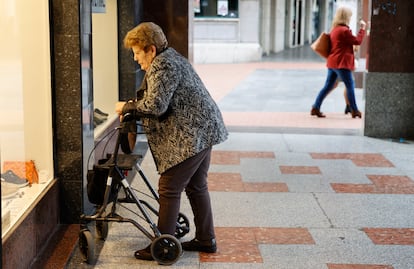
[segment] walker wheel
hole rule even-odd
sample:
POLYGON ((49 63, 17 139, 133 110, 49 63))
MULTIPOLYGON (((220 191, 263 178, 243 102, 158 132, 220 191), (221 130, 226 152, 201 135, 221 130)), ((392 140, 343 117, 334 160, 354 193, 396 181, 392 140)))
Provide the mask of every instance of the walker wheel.
POLYGON ((155 261, 156 261, 161 265, 171 265, 175 263, 180 257, 182 253, 182 247, 180 242, 173 236, 168 234, 164 234, 154 239, 151 245, 151 253, 155 261))
POLYGON ((175 233, 175 237, 179 239, 180 238, 184 237, 190 230, 190 224, 188 218, 184 215, 185 214, 179 213, 177 221, 176 231, 175 233))
POLYGON ((108 222, 106 221, 96 221, 95 226, 96 230, 96 234, 99 239, 104 240, 107 238, 108 234, 108 230, 109 230, 108 226, 108 222))
POLYGON ((83 259, 86 263, 91 264, 93 261, 95 254, 95 243, 91 232, 87 229, 82 229, 79 234, 79 238, 78 243, 81 255, 83 259))

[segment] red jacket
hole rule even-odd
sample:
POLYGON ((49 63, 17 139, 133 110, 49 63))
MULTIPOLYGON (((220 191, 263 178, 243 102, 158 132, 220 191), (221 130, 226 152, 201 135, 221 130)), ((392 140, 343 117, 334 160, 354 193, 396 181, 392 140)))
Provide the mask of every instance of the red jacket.
POLYGON ((331 50, 327 60, 327 67, 335 69, 345 69, 354 70, 354 56, 353 45, 359 45, 361 44, 365 34, 365 30, 360 29, 357 36, 353 36, 351 31, 349 27, 344 25, 340 25, 333 28, 330 34, 331 46, 331 50))

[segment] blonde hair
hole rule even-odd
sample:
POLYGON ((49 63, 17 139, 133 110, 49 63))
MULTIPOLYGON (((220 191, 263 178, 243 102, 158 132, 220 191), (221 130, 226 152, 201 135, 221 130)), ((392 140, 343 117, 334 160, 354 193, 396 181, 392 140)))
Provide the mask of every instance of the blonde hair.
POLYGON ((339 7, 336 12, 332 23, 332 28, 337 26, 340 25, 349 25, 351 17, 352 17, 352 11, 350 8, 346 7, 339 7))
POLYGON ((150 46, 153 45, 156 47, 157 54, 165 50, 168 46, 168 42, 160 26, 154 23, 150 22, 143 22, 128 32, 125 36, 123 41, 125 48, 132 48, 133 46, 137 46, 147 52, 150 46))

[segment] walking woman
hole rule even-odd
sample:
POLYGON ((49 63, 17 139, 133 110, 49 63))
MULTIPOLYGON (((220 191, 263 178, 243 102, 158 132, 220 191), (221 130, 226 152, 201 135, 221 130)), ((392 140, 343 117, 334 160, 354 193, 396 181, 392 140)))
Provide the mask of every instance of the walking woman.
POLYGON ((327 60, 328 73, 325 84, 319 93, 313 105, 310 113, 312 116, 325 117, 325 116, 320 110, 323 101, 335 84, 338 77, 343 81, 346 87, 347 95, 349 102, 352 118, 361 117, 362 115, 358 108, 355 100, 354 87, 354 81, 352 73, 354 69, 354 51, 353 46, 361 44, 365 35, 365 31, 366 23, 361 19, 359 23, 360 28, 356 37, 353 35, 349 27, 350 20, 352 16, 352 10, 347 7, 339 7, 336 12, 332 25, 332 29, 330 33, 331 46, 331 50, 327 60))

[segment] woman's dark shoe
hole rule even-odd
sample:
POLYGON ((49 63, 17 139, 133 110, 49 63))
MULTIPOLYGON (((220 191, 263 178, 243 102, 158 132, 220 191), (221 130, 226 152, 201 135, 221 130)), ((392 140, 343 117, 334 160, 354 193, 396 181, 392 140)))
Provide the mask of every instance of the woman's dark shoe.
POLYGON ((309 113, 313 116, 316 116, 322 118, 322 117, 326 117, 320 110, 316 108, 312 108, 311 112, 309 113))
POLYGON ((151 245, 143 249, 139 250, 137 250, 134 254, 135 258, 141 260, 145 260, 150 261, 154 260, 154 259, 151 254, 151 245))
POLYGON ((348 105, 347 104, 344 112, 346 114, 351 113, 351 107, 348 105))
POLYGON ((208 253, 215 253, 217 250, 216 240, 214 239, 212 239, 208 241, 200 241, 196 239, 194 239, 192 240, 187 242, 183 242, 182 245, 182 249, 186 251, 196 251, 208 253))
POLYGON ((362 114, 360 111, 356 110, 357 111, 352 111, 351 114, 352 114, 352 118, 356 118, 357 117, 361 118, 362 114))

